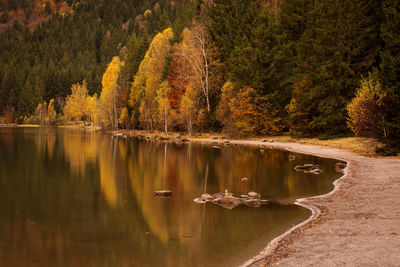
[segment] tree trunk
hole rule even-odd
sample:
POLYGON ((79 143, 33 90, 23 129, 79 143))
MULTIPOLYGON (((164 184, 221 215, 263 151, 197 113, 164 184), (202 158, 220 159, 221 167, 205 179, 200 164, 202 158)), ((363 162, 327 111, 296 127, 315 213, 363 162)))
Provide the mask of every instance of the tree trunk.
POLYGON ((114 97, 114 120, 115 118, 114 123, 114 125, 117 130, 118 130, 118 121, 117 117, 116 102, 114 97))
POLYGON ((164 126, 165 134, 168 135, 168 128, 167 113, 166 102, 165 100, 164 107, 164 126))

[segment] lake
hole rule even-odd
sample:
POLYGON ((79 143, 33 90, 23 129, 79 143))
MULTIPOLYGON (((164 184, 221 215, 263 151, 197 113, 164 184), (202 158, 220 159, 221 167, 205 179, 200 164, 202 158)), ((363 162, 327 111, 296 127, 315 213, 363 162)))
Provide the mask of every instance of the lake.
POLYGON ((269 241, 310 216, 310 210, 292 204, 296 198, 327 193, 333 189, 332 182, 343 174, 335 172, 335 160, 277 150, 240 146, 224 146, 220 149, 215 149, 212 144, 181 144, 145 141, 132 138, 114 138, 108 134, 69 129, 35 128, 0 128, 0 266, 233 266, 242 264, 263 249, 269 241), (264 199, 273 200, 270 204, 255 208, 242 205, 229 210, 213 203, 196 204, 192 200, 205 192, 212 194, 226 190, 238 195, 254 191, 260 193, 264 199), (323 172, 319 175, 294 171, 294 167, 305 163, 319 164, 323 172), (172 189, 172 197, 157 197, 153 195, 155 190, 172 189), (289 155, 296 155, 295 160, 289 161, 289 155), (241 181, 246 176, 249 181, 241 181))

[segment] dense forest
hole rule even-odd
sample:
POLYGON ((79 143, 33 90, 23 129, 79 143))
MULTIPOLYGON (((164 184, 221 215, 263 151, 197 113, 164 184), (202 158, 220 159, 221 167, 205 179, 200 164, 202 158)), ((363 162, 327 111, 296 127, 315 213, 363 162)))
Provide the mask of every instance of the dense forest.
POLYGON ((273 135, 288 132, 294 136, 330 138, 352 134, 376 137, 386 144, 387 152, 394 153, 399 150, 400 132, 400 2, 396 0, 255 0, 160 0, 156 1, 114 0, 57 1, 51 0, 1 0, 0 5, 0 108, 3 122, 56 124, 77 120, 107 128, 122 128, 188 132, 219 131, 234 135, 273 135))

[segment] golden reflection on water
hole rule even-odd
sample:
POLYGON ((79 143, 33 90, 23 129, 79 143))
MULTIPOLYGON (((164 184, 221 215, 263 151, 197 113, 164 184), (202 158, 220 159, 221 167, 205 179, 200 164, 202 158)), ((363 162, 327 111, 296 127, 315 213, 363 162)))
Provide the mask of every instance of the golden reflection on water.
POLYGON ((35 129, 0 129, 0 227, 5 230, 0 240, 0 265, 46 265, 50 263, 60 266, 161 266, 229 266, 240 263, 253 255, 265 245, 266 241, 308 216, 309 212, 299 207, 274 205, 261 208, 239 207, 229 210, 211 204, 201 205, 193 203, 193 199, 205 192, 210 193, 222 192, 226 189, 236 194, 244 194, 250 191, 257 191, 267 198, 282 201, 329 191, 333 180, 338 174, 334 173, 334 161, 296 154, 296 161, 288 162, 288 152, 244 147, 225 147, 221 150, 213 149, 211 145, 192 144, 154 143, 123 138, 114 138, 107 134, 64 129, 39 128, 35 129), (323 166, 324 174, 319 176, 295 172, 292 167, 301 163, 317 163, 323 166), (169 198, 153 197, 153 191, 171 188, 173 195, 169 198), (248 177, 248 182, 241 181, 241 177, 248 177))

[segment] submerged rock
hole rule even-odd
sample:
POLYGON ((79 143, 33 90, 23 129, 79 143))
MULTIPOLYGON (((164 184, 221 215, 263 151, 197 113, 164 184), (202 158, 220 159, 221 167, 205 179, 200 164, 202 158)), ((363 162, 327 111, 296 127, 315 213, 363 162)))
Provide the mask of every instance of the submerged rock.
POLYGON ((302 171, 305 173, 319 174, 322 173, 322 170, 321 170, 319 165, 309 164, 304 164, 303 166, 299 165, 295 166, 295 168, 294 169, 299 172, 302 171))
POLYGON ((260 206, 268 203, 268 200, 256 199, 248 199, 243 201, 244 205, 254 207, 260 207, 260 206))

